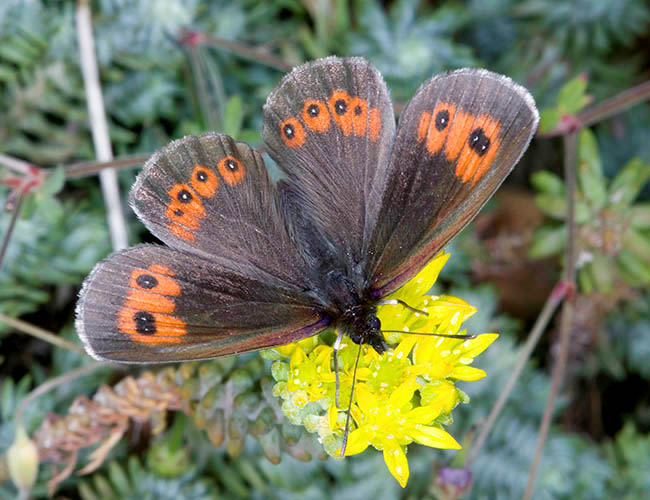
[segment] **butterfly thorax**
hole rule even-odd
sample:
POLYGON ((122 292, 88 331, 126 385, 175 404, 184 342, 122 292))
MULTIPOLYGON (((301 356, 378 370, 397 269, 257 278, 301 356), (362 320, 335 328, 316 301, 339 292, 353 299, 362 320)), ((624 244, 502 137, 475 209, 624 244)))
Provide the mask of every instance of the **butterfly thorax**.
POLYGON ((337 330, 341 331, 358 344, 368 344, 381 354, 388 349, 380 330, 381 324, 376 314, 377 312, 376 299, 371 299, 365 291, 363 285, 363 280, 352 278, 339 270, 332 270, 324 275, 323 294, 329 303, 327 308, 337 330))
POLYGON ((376 314, 376 307, 364 306, 360 305, 345 312, 336 323, 336 327, 342 331, 353 341, 358 344, 368 344, 380 354, 386 351, 388 347, 380 330, 381 324, 379 319, 376 314))

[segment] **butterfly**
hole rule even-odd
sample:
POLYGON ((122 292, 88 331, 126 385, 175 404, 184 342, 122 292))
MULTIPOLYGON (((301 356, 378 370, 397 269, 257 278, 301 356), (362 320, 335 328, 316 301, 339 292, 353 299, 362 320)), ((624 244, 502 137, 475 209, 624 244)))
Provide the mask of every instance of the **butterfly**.
POLYGON ((289 344, 334 327, 358 344, 367 344, 382 354, 387 348, 376 313, 383 299, 419 272, 478 212, 521 158, 538 126, 538 112, 528 91, 508 78, 482 69, 462 69, 435 76, 422 85, 402 112, 397 127, 387 86, 377 69, 365 59, 328 57, 299 66, 284 77, 268 98, 263 111, 262 136, 265 148, 282 173, 280 181, 272 182, 260 152, 223 134, 212 133, 175 140, 155 153, 139 175, 130 193, 130 204, 144 225, 167 246, 144 244, 116 252, 98 264, 84 282, 76 310, 76 327, 88 353, 97 359, 133 363, 174 362, 212 358, 289 344))

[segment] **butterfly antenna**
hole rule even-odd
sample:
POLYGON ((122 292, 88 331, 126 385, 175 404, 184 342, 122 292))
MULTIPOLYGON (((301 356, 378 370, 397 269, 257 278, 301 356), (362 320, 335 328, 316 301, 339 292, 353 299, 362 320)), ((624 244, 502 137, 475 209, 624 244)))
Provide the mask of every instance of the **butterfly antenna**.
POLYGON ((336 339, 333 346, 333 358, 335 374, 335 385, 336 383, 335 399, 336 407, 339 408, 339 394, 340 382, 338 366, 338 351, 340 348, 343 332, 340 330, 338 330, 336 339))
POLYGON ((397 333, 413 335, 432 336, 447 338, 460 339, 473 339, 477 337, 477 334, 466 334, 460 335, 456 334, 445 334, 430 332, 414 332, 398 330, 381 330, 382 333, 397 333))
POLYGON ((417 309, 409 305, 405 302, 401 300, 397 299, 388 299, 390 300, 385 300, 378 303, 378 305, 400 305, 413 312, 422 314, 426 316, 430 315, 426 312, 427 311, 417 309))
POLYGON ((347 445, 347 441, 349 432, 349 428, 351 413, 351 406, 352 406, 354 390, 356 382, 356 378, 357 370, 361 352, 362 346, 360 343, 354 366, 352 383, 350 396, 345 425, 343 439, 340 456, 343 457, 345 456, 345 452, 347 445))

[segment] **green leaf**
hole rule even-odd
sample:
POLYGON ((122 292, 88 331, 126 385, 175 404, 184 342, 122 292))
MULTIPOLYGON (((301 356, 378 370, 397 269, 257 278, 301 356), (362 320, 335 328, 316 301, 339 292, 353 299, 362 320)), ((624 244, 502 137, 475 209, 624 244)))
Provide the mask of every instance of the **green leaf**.
POLYGON ((628 205, 637 197, 639 192, 650 177, 650 163, 645 163, 639 158, 634 158, 626 164, 618 175, 614 179, 610 187, 609 194, 610 202, 617 205, 628 205))
POLYGON ((578 282, 580 291, 586 294, 592 293, 595 289, 595 285, 591 266, 584 266, 578 270, 578 282))
POLYGON ((595 252, 593 255, 593 260, 586 265, 592 268, 591 268, 595 284, 597 290, 604 294, 607 294, 611 293, 616 275, 615 268, 611 263, 608 257, 599 252, 595 252))
POLYGON ((566 238, 567 238, 565 226, 560 226, 556 228, 543 227, 534 232, 529 250, 529 254, 531 258, 543 258, 558 254, 566 247, 566 238))
POLYGON ((630 227, 624 234, 623 239, 623 245, 626 250, 648 264, 650 264, 650 234, 644 233, 635 229, 630 227))
POLYGON ((547 170, 542 170, 534 173, 531 177, 531 182, 535 189, 546 194, 564 197, 566 196, 566 191, 564 182, 561 177, 547 170))
POLYGON ((597 209, 602 208, 607 201, 607 195, 606 180, 603 174, 598 147, 595 136, 592 131, 588 129, 584 129, 579 136, 579 145, 578 154, 579 158, 578 173, 578 179, 580 187, 586 199, 593 203, 597 209))
POLYGON ((650 283, 650 266, 646 264, 639 258, 627 250, 623 250, 618 254, 616 258, 619 265, 626 273, 627 278, 626 281, 633 285, 640 285, 650 283))
POLYGON ((565 198, 553 195, 539 194, 535 196, 535 205, 546 215, 553 218, 562 220, 566 218, 567 212, 567 201, 565 198))
POLYGON ((239 135, 242 127, 244 116, 243 101, 239 95, 233 95, 227 102, 224 109, 223 120, 223 132, 231 137, 239 139, 239 135))
POLYGON ((637 228, 643 229, 650 228, 650 202, 646 202, 644 203, 638 203, 634 205, 630 208, 630 217, 629 221, 631 226, 637 228))
POLYGON ((554 129, 559 122, 562 115, 559 109, 555 107, 547 108, 542 111, 540 115, 539 130, 541 133, 545 133, 549 132, 554 129))
POLYGON ((60 166, 47 172, 48 174, 39 191, 43 196, 53 196, 61 191, 65 183, 65 172, 63 167, 60 166))
POLYGON ((558 108, 561 110, 562 114, 574 114, 581 110, 589 103, 590 99, 586 94, 587 82, 587 78, 583 75, 579 75, 566 83, 559 92, 557 98, 558 108))

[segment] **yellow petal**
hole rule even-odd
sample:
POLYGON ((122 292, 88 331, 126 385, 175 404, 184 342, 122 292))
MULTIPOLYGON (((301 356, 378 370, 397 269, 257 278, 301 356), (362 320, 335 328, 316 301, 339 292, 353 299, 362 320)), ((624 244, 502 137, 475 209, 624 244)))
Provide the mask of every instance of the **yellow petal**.
POLYGON ((426 446, 442 449, 460 449, 461 447, 455 439, 447 432, 437 427, 421 425, 416 425, 409 433, 410 437, 415 441, 426 446))
POLYGON ((301 347, 297 346, 295 350, 292 352, 290 360, 290 367, 291 371, 302 364, 306 357, 304 350, 301 347))
POLYGON ((331 404, 328 410, 328 425, 331 431, 336 431, 338 427, 337 423, 338 417, 338 411, 335 403, 334 403, 332 404, 331 404))
POLYGON ((357 384, 355 388, 355 399, 359 407, 363 413, 369 413, 376 409, 378 405, 378 401, 376 396, 375 396, 370 388, 367 384, 357 384))
POLYGON ((409 471, 408 462, 402 446, 399 445, 396 440, 392 439, 393 440, 384 440, 383 456, 386 464, 390 472, 397 480, 402 487, 406 486, 409 476, 409 471))
POLYGON ((419 383, 413 379, 406 381, 396 388, 390 396, 389 401, 392 406, 396 408, 400 408, 410 402, 413 397, 414 392, 420 388, 419 383))
MULTIPOLYGON (((349 435, 345 453, 345 457, 363 452, 368 447, 369 443, 369 438, 365 427, 362 427, 353 431, 349 435)), ((340 449, 339 452, 340 455, 340 449)))
POLYGON ((451 255, 448 253, 441 252, 431 260, 420 272, 394 293, 390 294, 387 298, 391 299, 394 298, 404 300, 410 304, 408 299, 420 296, 426 293, 433 285, 437 279, 440 272, 451 255))
POLYGON ((442 406, 439 404, 434 404, 418 407, 408 412, 405 417, 410 424, 429 424, 439 416, 442 410, 442 406))
POLYGON ((486 376, 486 372, 480 369, 468 366, 456 366, 451 372, 449 376, 458 380, 467 381, 476 381, 481 379, 486 376))
POLYGON ((468 357, 472 358, 475 357, 482 352, 497 339, 499 335, 495 333, 485 333, 487 334, 482 334, 472 339, 468 339, 460 346, 463 351, 463 357, 468 357))
POLYGON ((401 340, 397 347, 393 350, 394 356, 398 359, 403 359, 407 357, 414 346, 418 340, 418 336, 414 335, 403 335, 401 340))

